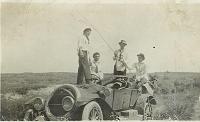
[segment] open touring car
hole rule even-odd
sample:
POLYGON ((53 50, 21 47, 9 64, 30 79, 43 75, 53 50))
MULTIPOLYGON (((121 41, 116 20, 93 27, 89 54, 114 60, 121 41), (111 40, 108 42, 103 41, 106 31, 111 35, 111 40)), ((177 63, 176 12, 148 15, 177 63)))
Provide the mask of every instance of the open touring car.
MULTIPOLYGON (((44 120, 58 121, 67 120, 115 120, 119 119, 118 114, 121 111, 127 110, 134 109, 141 94, 138 89, 130 85, 127 77, 122 76, 118 76, 110 82, 103 85, 99 85, 94 83, 85 85, 76 85, 68 84, 52 86, 54 87, 45 95, 34 98, 25 104, 26 108, 25 113, 24 120, 28 121, 37 120, 41 121, 44 120)), ((142 107, 143 113, 143 119, 152 119, 152 109, 151 105, 156 103, 153 96, 148 96, 145 101, 144 107, 142 107)))

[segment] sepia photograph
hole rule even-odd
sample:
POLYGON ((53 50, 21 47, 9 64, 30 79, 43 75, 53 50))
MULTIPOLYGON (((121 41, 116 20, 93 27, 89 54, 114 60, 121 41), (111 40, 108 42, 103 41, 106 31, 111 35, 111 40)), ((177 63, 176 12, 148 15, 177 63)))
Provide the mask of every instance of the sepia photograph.
POLYGON ((145 121, 149 120, 178 121, 200 121, 200 1, 196 0, 72 0, 1 0, 1 36, 1 52, 1 83, 0 87, 1 93, 0 121, 102 121, 106 120, 115 121, 145 121))

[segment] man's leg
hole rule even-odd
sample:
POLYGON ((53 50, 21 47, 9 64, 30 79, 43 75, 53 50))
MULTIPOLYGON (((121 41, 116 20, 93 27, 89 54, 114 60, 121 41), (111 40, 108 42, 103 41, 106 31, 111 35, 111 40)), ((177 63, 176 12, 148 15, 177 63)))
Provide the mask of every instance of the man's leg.
POLYGON ((84 76, 85 76, 86 83, 89 84, 91 81, 91 75, 89 62, 87 52, 84 52, 84 57, 82 63, 84 76))
POLYGON ((82 62, 82 58, 79 57, 79 64, 78 71, 77 80, 77 84, 83 84, 84 72, 82 62))
POLYGON ((123 72, 125 71, 116 71, 116 74, 114 75, 127 75, 123 72))
POLYGON ((122 75, 126 76, 126 68, 123 72, 122 70, 122 75))
POLYGON ((116 65, 114 65, 114 75, 118 75, 118 73, 116 69, 116 65))
POLYGON ((148 93, 153 96, 153 92, 154 92, 152 88, 150 87, 149 83, 144 83, 146 84, 142 84, 145 86, 148 93))

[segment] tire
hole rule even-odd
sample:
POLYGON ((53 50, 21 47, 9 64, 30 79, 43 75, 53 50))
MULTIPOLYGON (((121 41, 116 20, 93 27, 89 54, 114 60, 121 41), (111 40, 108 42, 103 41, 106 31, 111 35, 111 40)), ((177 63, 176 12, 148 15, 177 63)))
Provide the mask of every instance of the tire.
POLYGON ((90 102, 87 104, 85 106, 82 113, 82 120, 103 120, 103 114, 101 108, 97 102, 93 101, 91 102, 90 102))
POLYGON ((150 103, 146 103, 144 109, 143 119, 146 120, 152 120, 152 107, 150 103))
POLYGON ((26 111, 24 117, 24 119, 22 120, 27 121, 33 121, 34 119, 33 115, 34 117, 33 112, 33 111, 34 110, 30 109, 26 111))

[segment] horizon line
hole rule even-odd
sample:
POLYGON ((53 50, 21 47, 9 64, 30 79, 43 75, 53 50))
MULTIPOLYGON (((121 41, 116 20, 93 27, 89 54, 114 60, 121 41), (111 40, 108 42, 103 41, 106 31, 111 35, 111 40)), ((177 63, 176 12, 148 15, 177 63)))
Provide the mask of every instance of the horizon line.
MULTIPOLYGON (((30 73, 34 73, 32 74, 36 73, 34 74, 45 73, 78 73, 76 72, 68 72, 60 71, 57 71, 53 72, 1 72, 1 74, 21 74, 25 73, 23 74, 28 73, 26 74, 30 73)), ((200 73, 200 72, 192 71, 180 71, 182 72, 174 71, 159 71, 157 72, 148 72, 151 73, 200 73)), ((106 74, 112 74, 112 72, 103 72, 106 74)), ((129 74, 133 74, 131 73, 126 73, 129 74)))

